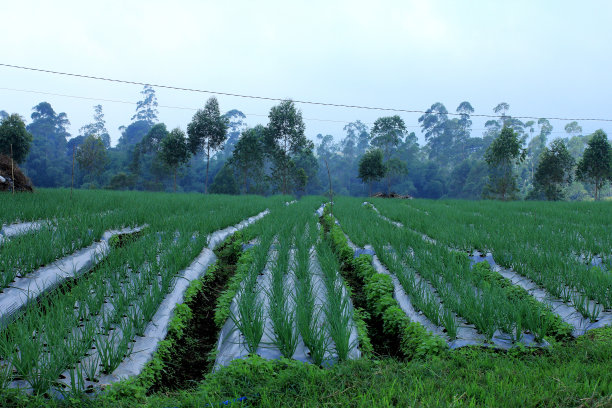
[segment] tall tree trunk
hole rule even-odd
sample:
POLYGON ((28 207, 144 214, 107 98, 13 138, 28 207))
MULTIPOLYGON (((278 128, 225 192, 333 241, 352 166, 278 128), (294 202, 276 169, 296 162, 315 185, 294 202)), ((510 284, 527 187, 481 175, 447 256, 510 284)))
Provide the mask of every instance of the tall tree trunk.
POLYGON ((597 202, 598 198, 599 192, 598 190, 600 189, 598 189, 599 183, 599 178, 596 178, 595 181, 595 199, 597 202))
POLYGON ((207 194, 208 176, 209 170, 210 152, 210 147, 208 144, 207 149, 207 163, 206 167, 205 184, 205 189, 204 194, 207 194))
POLYGON ((283 177, 283 194, 286 195, 287 193, 287 187, 288 169, 288 165, 286 162, 284 166, 283 177))
POLYGON ((177 169, 175 166, 174 171, 174 192, 176 192, 176 179, 177 169))
POLYGON ((247 171, 245 170, 243 170, 243 174, 244 188, 244 194, 247 194, 247 171))
MULTIPOLYGON (((288 166, 288 161, 286 161, 284 167, 283 194, 287 194, 287 190, 288 166)), ((284 151, 285 153, 285 158, 288 158, 288 149, 287 145, 288 141, 288 137, 286 135, 284 139, 285 145, 284 151)))
POLYGON ((369 184, 369 197, 373 196, 372 195, 372 181, 369 181, 368 186, 369 184))
POLYGON ((387 176, 387 195, 390 196, 390 176, 387 176))

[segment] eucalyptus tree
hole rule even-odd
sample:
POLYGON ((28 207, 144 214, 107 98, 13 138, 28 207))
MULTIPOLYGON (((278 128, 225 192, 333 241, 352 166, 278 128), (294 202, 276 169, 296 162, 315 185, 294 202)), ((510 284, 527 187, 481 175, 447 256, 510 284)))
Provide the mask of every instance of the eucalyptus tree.
POLYGON ((278 105, 271 108, 269 115, 269 121, 266 134, 266 143, 270 153, 273 163, 272 174, 278 177, 282 193, 287 195, 290 191, 290 181, 295 178, 293 173, 296 169, 295 163, 292 159, 293 156, 297 155, 308 146, 308 141, 305 135, 305 126, 303 120, 301 111, 297 109, 292 100, 284 100, 278 105))
POLYGON ((145 121, 151 126, 158 120, 157 116, 159 112, 157 109, 158 105, 157 98, 155 94, 155 90, 149 85, 145 85, 141 93, 143 99, 137 102, 136 112, 131 119, 133 121, 145 121))
POLYGON ((221 149, 227 137, 228 119, 220 114, 219 105, 217 100, 213 95, 206 103, 204 108, 197 111, 187 128, 189 147, 193 154, 203 151, 206 157, 206 169, 204 193, 207 194, 208 190, 208 177, 211 154, 221 149))
POLYGON ((499 136, 494 140, 485 153, 485 160, 489 167, 489 182, 486 187, 488 192, 495 197, 499 197, 503 200, 514 197, 518 190, 516 178, 514 171, 515 165, 523 161, 525 157, 525 151, 522 143, 517 134, 509 126, 504 126, 499 136))
POLYGON ((75 158, 80 168, 86 171, 89 175, 91 177, 99 176, 108 162, 108 158, 105 146, 103 140, 99 137, 93 134, 86 137, 81 145, 76 149, 75 158))
POLYGON ((56 113, 49 102, 41 102, 33 108, 31 116, 32 122, 26 126, 27 131, 32 134, 33 138, 31 148, 23 166, 34 185, 41 187, 57 187, 69 185, 70 169, 70 158, 66 150, 67 139, 71 136, 67 129, 70 123, 65 112, 56 113))
POLYGON ((559 200, 564 198, 563 193, 563 189, 572 183, 573 175, 574 160, 567 149, 565 142, 561 139, 556 139, 551 143, 550 147, 545 147, 542 151, 534 178, 535 191, 541 191, 548 200, 559 200))
POLYGON ((223 115, 228 120, 228 124, 227 137, 223 150, 223 155, 226 160, 232 153, 237 142, 243 131, 247 129, 246 119, 246 115, 241 111, 236 109, 232 109, 223 115))
POLYGON ((369 131, 367 126, 359 120, 354 121, 356 122, 351 122, 344 126, 343 129, 346 133, 346 137, 342 141, 342 151, 344 155, 352 159, 363 154, 369 148, 370 136, 369 131))
POLYGON ((248 194, 248 186, 247 181, 249 177, 263 176, 264 156, 264 141, 265 129, 261 124, 254 128, 248 129, 242 132, 234 147, 232 155, 228 162, 239 172, 242 182, 243 193, 248 194))
POLYGON ((505 102, 502 102, 495 106, 493 110, 496 114, 500 114, 500 115, 501 126, 505 126, 508 124, 506 123, 509 118, 506 114, 510 108, 509 104, 505 102))
POLYGON ((101 105, 95 105, 94 108, 94 121, 88 124, 81 127, 79 131, 81 135, 85 136, 94 135, 101 139, 106 149, 110 149, 110 136, 105 126, 106 120, 105 122, 104 117, 103 110, 101 105))
MULTIPOLYGON (((372 137, 371 142, 372 145, 381 149, 386 166, 396 149, 403 141, 407 132, 404 121, 397 115, 394 116, 378 118, 375 122, 371 132, 372 137)), ((390 172, 384 172, 387 176, 387 193, 390 193, 390 172)))
POLYGON ((582 156, 589 140, 590 136, 585 136, 582 134, 583 130, 581 126, 575 121, 566 124, 564 129, 568 135, 567 142, 567 146, 570 153, 577 162, 582 156))
MULTIPOLYGON (((539 163, 540 157, 546 147, 548 138, 552 131, 553 127, 547 119, 541 118, 536 121, 541 131, 537 135, 532 137, 527 146, 526 157, 526 161, 529 172, 529 177, 528 184, 533 184, 535 173, 539 163)), ((525 125, 530 124, 530 131, 534 128, 529 121, 525 125)))
POLYGON ((157 188, 161 185, 158 178, 164 177, 167 170, 159 154, 162 140, 167 137, 169 133, 164 123, 158 123, 153 125, 140 141, 134 145, 131 151, 132 160, 129 167, 135 178, 142 177, 141 183, 153 176, 153 184, 150 184, 148 188, 157 188))
POLYGON ((448 112, 445 106, 440 102, 436 102, 421 116, 418 119, 418 123, 420 124, 422 133, 424 133, 426 141, 439 137, 444 133, 448 116, 448 112))
POLYGON ((579 180, 585 183, 593 184, 594 188, 594 196, 597 201, 599 198, 599 192, 605 183, 612 180, 612 148, 608 142, 606 133, 600 129, 592 135, 584 152, 584 154, 577 167, 576 175, 579 180))
POLYGON ((178 169, 188 161, 190 157, 190 154, 186 137, 184 132, 178 128, 175 128, 162 139, 159 154, 165 165, 173 171, 173 180, 174 190, 176 193, 176 178, 178 169))
POLYGON ((461 159, 464 160, 467 158, 466 146, 469 139, 470 139, 472 122, 470 115, 474 113, 474 109, 471 104, 467 101, 462 101, 459 105, 456 110, 460 117, 457 123, 457 130, 455 140, 455 144, 459 144, 461 147, 461 159))
POLYGON ((158 112, 157 108, 158 104, 154 89, 150 86, 146 85, 141 92, 143 99, 137 102, 136 113, 131 117, 132 122, 127 126, 120 126, 119 129, 122 133, 117 144, 117 149, 131 152, 135 145, 141 141, 158 120, 158 112))

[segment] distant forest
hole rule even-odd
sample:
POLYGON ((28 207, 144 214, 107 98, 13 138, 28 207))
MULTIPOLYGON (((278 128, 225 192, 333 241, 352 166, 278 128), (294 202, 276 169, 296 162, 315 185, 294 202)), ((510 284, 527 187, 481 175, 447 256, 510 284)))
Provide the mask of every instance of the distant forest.
MULTIPOLYGON (((553 127, 547 119, 523 121, 511 117, 508 103, 501 103, 492 109, 498 118, 487 121, 483 134, 473 135, 471 115, 475 111, 469 102, 462 102, 451 114, 441 102, 434 103, 417 121, 426 143, 420 146, 415 132, 408 132, 404 121, 398 116, 380 117, 371 128, 358 120, 345 125, 343 135, 317 134, 315 143, 304 136, 305 126, 300 112, 291 101, 283 101, 271 109, 268 124, 247 128, 244 113, 234 109, 221 114, 216 99, 212 97, 184 129, 169 129, 158 121, 157 100, 154 89, 145 85, 130 124, 121 127, 121 136, 116 146, 111 147, 101 104, 94 107, 92 122, 82 127, 77 135, 71 135, 66 129, 70 122, 66 113, 57 113, 48 102, 42 102, 35 106, 25 129, 31 136, 29 150, 19 165, 37 187, 70 187, 74 154, 74 187, 79 188, 102 188, 128 190, 203 192, 230 194, 327 194, 329 186, 328 168, 334 194, 364 196, 372 192, 390 192, 422 198, 449 198, 556 199, 579 200, 610 197, 611 159, 602 164, 584 163, 593 138, 604 139, 609 157, 611 149, 603 130, 586 136, 577 122, 566 123, 565 137, 552 141, 553 127), (604 166, 599 176, 593 176, 592 166, 604 166)), ((16 116, 0 110, 2 123, 16 116)))

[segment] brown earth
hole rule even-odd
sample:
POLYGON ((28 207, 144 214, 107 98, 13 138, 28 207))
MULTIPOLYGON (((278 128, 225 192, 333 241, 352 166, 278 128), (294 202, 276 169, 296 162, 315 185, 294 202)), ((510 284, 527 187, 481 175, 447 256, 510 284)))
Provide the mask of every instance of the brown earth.
POLYGON ((13 178, 12 174, 14 174, 14 187, 15 191, 24 191, 33 192, 33 186, 29 178, 25 176, 15 162, 13 170, 11 172, 11 160, 8 156, 0 154, 0 177, 4 178, 4 183, 0 178, 0 191, 12 191, 13 185, 13 178))

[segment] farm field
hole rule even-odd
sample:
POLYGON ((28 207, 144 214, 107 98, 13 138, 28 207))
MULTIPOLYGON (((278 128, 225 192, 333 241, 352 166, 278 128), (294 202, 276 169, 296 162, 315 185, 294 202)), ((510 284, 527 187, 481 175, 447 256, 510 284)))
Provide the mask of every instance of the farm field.
POLYGON ((84 191, 42 190, 32 195, 1 195, 0 291, 0 406, 211 406, 228 401, 237 406, 533 406, 607 406, 612 404, 612 284, 611 203, 486 202, 335 198, 332 206, 324 197, 250 196, 84 191))

